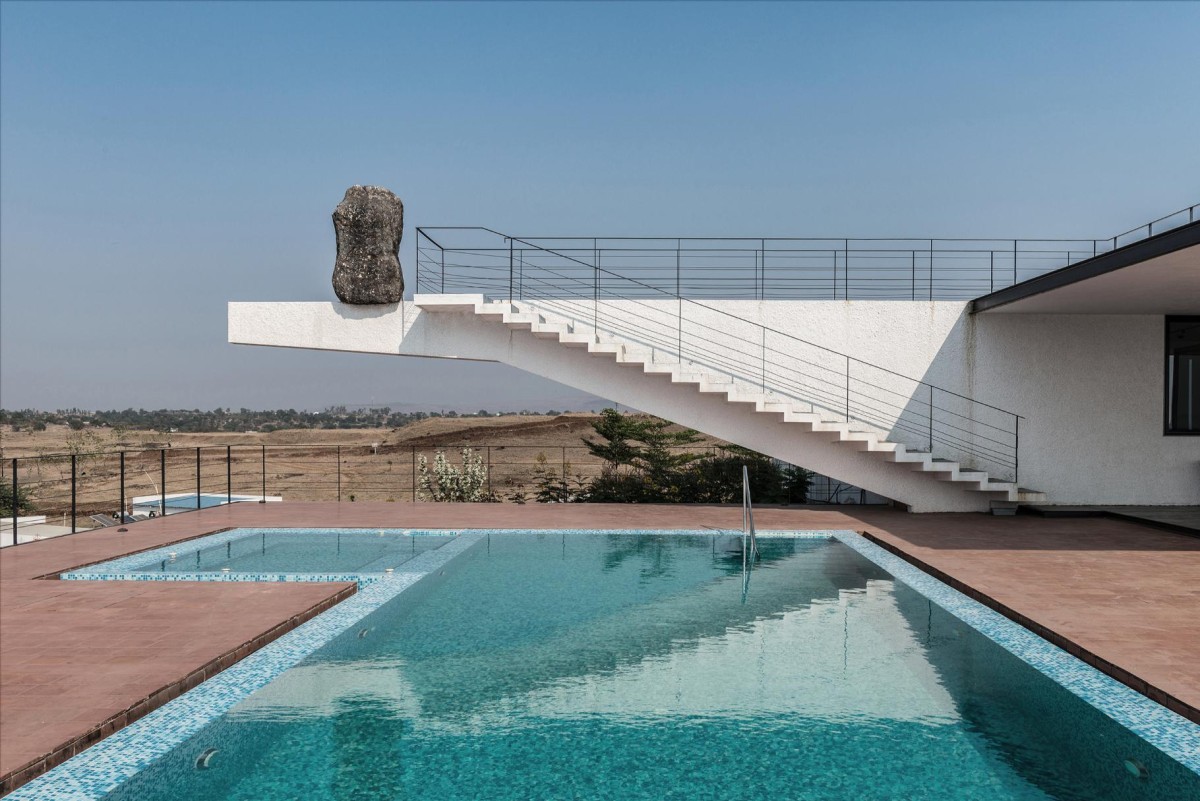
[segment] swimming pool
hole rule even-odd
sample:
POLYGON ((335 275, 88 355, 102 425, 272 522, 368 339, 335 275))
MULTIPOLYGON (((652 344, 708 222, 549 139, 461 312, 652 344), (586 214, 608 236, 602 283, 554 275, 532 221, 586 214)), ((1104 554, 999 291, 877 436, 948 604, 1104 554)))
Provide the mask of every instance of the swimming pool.
POLYGON ((207 573, 270 574, 341 573, 370 574, 395 569, 423 552, 441 547, 454 537, 449 534, 396 529, 372 529, 352 528, 317 531, 310 529, 240 528, 71 571, 70 578, 89 578, 106 574, 202 574, 207 573))
MULTIPOLYGON (((438 546, 398 564, 395 574, 365 578, 360 594, 321 618, 359 602, 368 610, 263 687, 238 699, 105 797, 113 799, 466 799, 571 798, 1012 799, 1162 800, 1200 798, 1200 775, 1178 760, 1196 740, 1195 727, 1152 705, 1127 713, 1150 715, 1141 733, 1162 728, 1171 756, 1116 722, 1131 692, 853 535, 763 537, 758 566, 745 575, 736 539, 716 533, 452 532, 438 546), (1040 659, 1055 680, 1028 663, 1040 659)), ((129 749, 171 717, 155 713, 112 737, 129 749)), ((226 532, 229 542, 253 540, 255 533, 226 532)), ((326 548, 332 532, 307 533, 326 548)), ((97 571, 126 569, 119 561, 97 571)))

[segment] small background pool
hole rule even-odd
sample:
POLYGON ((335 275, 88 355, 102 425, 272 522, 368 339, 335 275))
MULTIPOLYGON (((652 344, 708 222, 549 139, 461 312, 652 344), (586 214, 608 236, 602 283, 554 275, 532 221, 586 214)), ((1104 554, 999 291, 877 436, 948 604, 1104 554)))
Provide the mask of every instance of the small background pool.
MULTIPOLYGON (((400 566, 420 553, 437 548, 449 541, 452 537, 390 529, 240 529, 237 537, 214 545, 206 545, 207 537, 167 548, 173 557, 159 549, 144 560, 131 559, 125 570, 132 572, 220 572, 225 568, 234 573, 377 573, 400 566)), ((103 573, 105 568, 103 564, 77 572, 103 573)))
POLYGON ((744 586, 740 556, 722 536, 563 535, 547 532, 492 535, 455 561, 454 568, 407 591, 224 715, 110 796, 145 801, 189 799, 490 799, 816 799, 1167 801, 1200 798, 1199 778, 844 545, 829 539, 762 540, 762 563, 744 586), (216 748, 203 769, 196 759, 216 748))

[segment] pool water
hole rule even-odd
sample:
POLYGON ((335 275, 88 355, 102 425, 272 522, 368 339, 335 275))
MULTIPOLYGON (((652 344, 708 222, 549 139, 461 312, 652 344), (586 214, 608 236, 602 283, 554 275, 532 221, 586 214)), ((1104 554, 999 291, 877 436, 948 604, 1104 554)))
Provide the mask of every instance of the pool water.
POLYGON ((111 799, 254 799, 688 799, 888 799, 1154 801, 1200 798, 1200 778, 842 544, 830 539, 762 539, 760 565, 744 580, 741 557, 723 536, 545 534, 492 534, 453 561, 454 567, 406 591, 240 704, 113 793, 111 799))
MULTIPOLYGON (((143 561, 130 560, 129 571, 194 573, 215 572, 252 573, 380 573, 390 568, 396 568, 423 552, 441 547, 454 537, 389 529, 248 529, 237 529, 237 537, 217 544, 205 544, 212 538, 203 538, 156 551, 143 561)), ((78 572, 104 572, 104 564, 78 572)))

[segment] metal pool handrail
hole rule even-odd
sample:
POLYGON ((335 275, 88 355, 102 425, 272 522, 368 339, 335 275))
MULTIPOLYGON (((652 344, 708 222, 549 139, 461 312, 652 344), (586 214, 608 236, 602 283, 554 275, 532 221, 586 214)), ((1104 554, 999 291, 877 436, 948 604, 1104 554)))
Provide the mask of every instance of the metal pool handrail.
POLYGON ((748 466, 743 464, 743 563, 747 562, 747 552, 751 558, 757 558, 759 554, 756 538, 756 534, 753 515, 748 466))

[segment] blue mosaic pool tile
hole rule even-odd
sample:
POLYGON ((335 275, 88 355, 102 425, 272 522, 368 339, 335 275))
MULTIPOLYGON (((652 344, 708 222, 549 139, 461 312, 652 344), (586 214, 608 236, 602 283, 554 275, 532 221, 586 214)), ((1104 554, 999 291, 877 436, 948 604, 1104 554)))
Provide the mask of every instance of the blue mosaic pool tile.
POLYGON ((64 580, 89 581, 156 581, 165 582, 178 581, 195 582, 199 581, 208 582, 356 582, 361 584, 368 578, 372 580, 378 579, 379 574, 344 573, 338 574, 304 573, 217 573, 209 572, 187 573, 172 573, 122 572, 90 574, 73 572, 61 574, 60 578, 64 580))
MULTIPOLYGON (((55 801, 94 801, 145 768, 221 714, 378 608, 489 536, 529 532, 525 529, 462 530, 390 530, 410 534, 456 535, 456 539, 438 549, 422 553, 404 565, 403 571, 392 574, 177 574, 139 573, 128 569, 162 557, 179 545, 114 560, 63 574, 61 578, 73 580, 288 581, 357 581, 361 589, 352 596, 143 718, 98 743, 8 796, 13 801, 48 799, 55 801)), ((758 532, 761 538, 822 538, 839 540, 905 584, 994 641, 1190 769, 1200 774, 1200 728, 1088 665, 1022 627, 849 530, 758 532)), ((738 530, 589 530, 553 530, 565 534, 708 536, 742 534, 738 530)), ((262 531, 242 529, 213 535, 192 542, 210 546, 262 531)))
MULTIPOLYGON (((357 593, 159 708, 5 797, 14 801, 49 799, 56 801, 91 801, 102 797, 164 755, 221 714, 369 614, 427 576, 443 569, 452 559, 484 539, 485 534, 465 534, 438 549, 424 552, 405 564, 405 571, 381 576, 351 576, 361 584, 357 593)), ((209 575, 201 580, 228 580, 225 574, 209 575)), ((135 574, 135 580, 147 580, 146 576, 135 574)))

